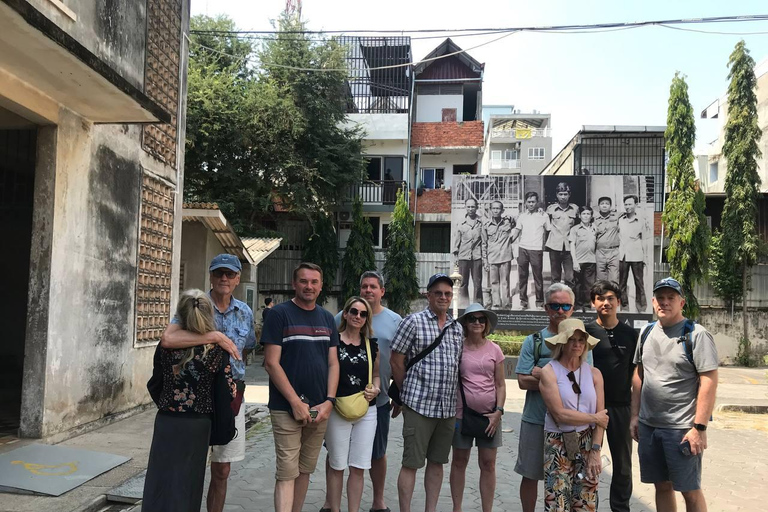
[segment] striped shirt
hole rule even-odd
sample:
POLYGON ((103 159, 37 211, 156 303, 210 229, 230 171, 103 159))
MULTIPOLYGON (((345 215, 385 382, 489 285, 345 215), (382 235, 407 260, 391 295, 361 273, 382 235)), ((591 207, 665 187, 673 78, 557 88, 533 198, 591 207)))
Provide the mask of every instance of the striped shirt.
MULTIPOLYGON (((403 403, 421 415, 433 418, 449 418, 455 416, 459 357, 461 353, 463 341, 463 330, 460 324, 454 322, 449 314, 445 324, 450 324, 440 344, 428 355, 407 371, 401 395, 403 403)), ((391 344, 391 351, 406 355, 406 362, 416 356, 433 342, 441 332, 436 314, 428 308, 423 311, 409 315, 400 324, 391 344)))
MULTIPOLYGON (((299 307, 291 300, 273 307, 264 325, 260 342, 265 345, 270 344, 282 346, 280 363, 290 383, 297 395, 304 395, 312 406, 324 402, 327 396, 328 368, 329 349, 339 345, 339 335, 332 315, 319 305, 309 312, 299 307)), ((269 388, 269 408, 273 410, 291 411, 291 406, 270 379, 269 388)))

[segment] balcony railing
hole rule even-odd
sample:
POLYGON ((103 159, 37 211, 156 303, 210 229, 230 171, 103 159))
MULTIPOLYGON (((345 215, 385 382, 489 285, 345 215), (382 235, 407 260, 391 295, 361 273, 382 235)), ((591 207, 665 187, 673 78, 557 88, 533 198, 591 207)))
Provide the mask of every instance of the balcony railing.
POLYGON ((398 190, 406 190, 406 181, 391 181, 393 180, 377 181, 367 180, 359 184, 350 186, 348 190, 347 197, 349 201, 359 198, 364 205, 394 205, 396 202, 398 190))
POLYGON ((491 160, 491 170, 498 170, 517 169, 521 168, 521 159, 503 159, 501 160, 491 160))
POLYGON ((535 137, 551 137, 551 129, 549 128, 534 129, 516 128, 493 128, 491 131, 491 138, 498 138, 527 139, 535 137))

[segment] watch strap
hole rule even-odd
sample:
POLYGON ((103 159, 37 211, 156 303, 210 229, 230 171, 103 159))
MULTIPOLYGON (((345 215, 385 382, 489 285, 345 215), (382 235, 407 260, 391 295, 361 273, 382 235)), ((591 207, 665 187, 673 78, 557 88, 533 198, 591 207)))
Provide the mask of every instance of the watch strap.
POLYGON ((592 451, 601 451, 601 445, 597 443, 594 443, 592 446, 592 451))
POLYGON ((707 425, 696 423, 694 423, 694 428, 699 431, 706 431, 707 429, 707 425))

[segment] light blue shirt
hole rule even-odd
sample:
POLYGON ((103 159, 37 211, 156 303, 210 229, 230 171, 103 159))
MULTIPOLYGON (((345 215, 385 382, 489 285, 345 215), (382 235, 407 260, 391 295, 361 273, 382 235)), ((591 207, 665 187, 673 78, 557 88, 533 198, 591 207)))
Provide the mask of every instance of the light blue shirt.
MULTIPOLYGON (((383 308, 380 313, 374 315, 372 324, 373 332, 373 337, 377 338, 377 342, 379 354, 379 369, 381 385, 381 392, 377 398, 377 406, 387 405, 389 401, 387 393, 391 379, 391 367, 390 363, 391 353, 391 341, 402 319, 401 316, 387 308, 383 308)), ((341 321, 341 311, 335 317, 336 325, 339 326, 341 321)))
MULTIPOLYGON (((522 420, 532 424, 545 425, 546 407, 540 392, 535 390, 527 390, 526 395, 525 402, 523 411, 522 420)), ((532 375, 535 360, 534 347, 534 336, 531 334, 525 338, 521 350, 515 372, 519 375, 532 375)), ((535 365, 541 369, 551 361, 551 351, 547 346, 545 340, 549 337, 556 335, 546 328, 540 331, 543 337, 540 354, 540 359, 535 365)), ((593 361, 592 352, 588 351, 587 360, 590 366, 593 366, 593 361)))
MULTIPOLYGON (((234 342, 239 351, 241 356, 244 349, 252 349, 256 347, 256 342, 253 313, 249 306, 243 302, 231 297, 230 304, 226 311, 220 312, 214 304, 214 317, 217 330, 223 333, 234 342)), ((243 380, 245 373, 245 364, 243 360, 237 360, 231 357, 230 358, 231 367, 234 380, 243 380)), ((178 316, 174 316, 172 323, 177 324, 181 323, 178 316)))

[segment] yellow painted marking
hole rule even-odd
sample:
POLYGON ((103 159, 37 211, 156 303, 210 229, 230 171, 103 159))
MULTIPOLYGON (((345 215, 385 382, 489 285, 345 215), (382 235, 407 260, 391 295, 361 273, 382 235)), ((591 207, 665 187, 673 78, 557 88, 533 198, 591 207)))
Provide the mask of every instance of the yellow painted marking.
POLYGON ((74 473, 79 469, 76 462, 63 463, 58 465, 46 465, 33 463, 29 463, 19 460, 10 462, 14 465, 22 465, 28 471, 33 474, 41 476, 66 476, 74 473), (62 469, 58 471, 50 471, 55 470, 60 467, 62 469))
POLYGON ((749 377, 743 376, 744 379, 749 383, 755 385, 759 385, 760 383, 761 382, 756 379, 754 379, 749 377))

